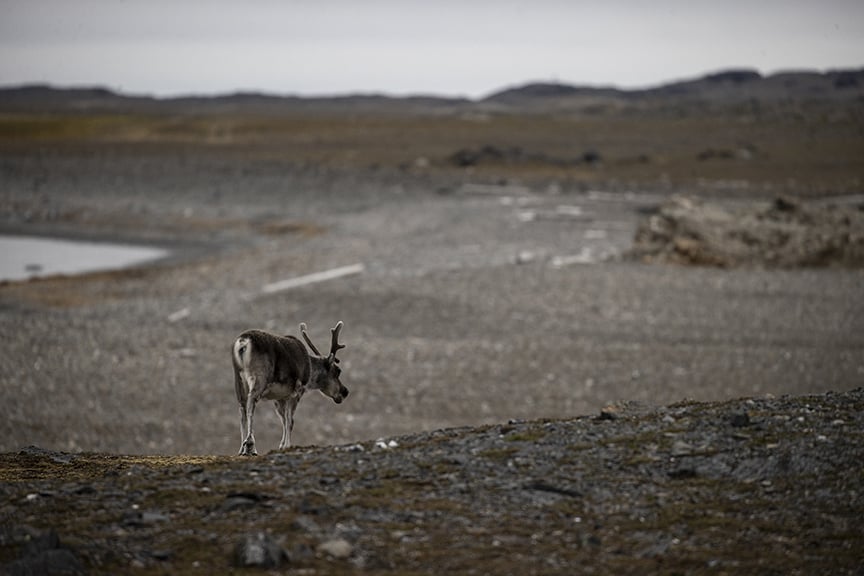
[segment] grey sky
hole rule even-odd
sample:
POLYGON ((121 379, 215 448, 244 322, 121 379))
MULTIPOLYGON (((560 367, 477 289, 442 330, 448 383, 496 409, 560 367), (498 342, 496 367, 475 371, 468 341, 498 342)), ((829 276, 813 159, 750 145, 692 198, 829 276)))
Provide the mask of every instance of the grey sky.
POLYGON ((573 1, 437 0, 433 2, 382 0, 0 0, 0 85, 39 82, 61 85, 103 85, 126 92, 164 95, 252 90, 276 93, 321 94, 353 92, 420 93, 479 96, 502 87, 534 80, 629 87, 645 86, 729 67, 753 67, 765 72, 794 68, 864 67, 864 0, 783 1, 765 0, 757 2, 734 0, 573 1))

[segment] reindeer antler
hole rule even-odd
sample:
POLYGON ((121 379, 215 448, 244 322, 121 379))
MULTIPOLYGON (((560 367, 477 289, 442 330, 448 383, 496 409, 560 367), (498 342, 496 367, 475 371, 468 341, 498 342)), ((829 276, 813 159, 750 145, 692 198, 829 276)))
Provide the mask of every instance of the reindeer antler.
POLYGON ((340 361, 336 358, 336 354, 340 349, 345 348, 345 345, 339 343, 338 341, 339 335, 343 326, 343 322, 341 320, 337 322, 335 327, 331 329, 331 349, 329 359, 338 363, 340 361))
POLYGON ((307 333, 307 327, 305 323, 300 323, 300 330, 301 334, 309 348, 318 356, 322 356, 321 354, 312 342, 307 333))

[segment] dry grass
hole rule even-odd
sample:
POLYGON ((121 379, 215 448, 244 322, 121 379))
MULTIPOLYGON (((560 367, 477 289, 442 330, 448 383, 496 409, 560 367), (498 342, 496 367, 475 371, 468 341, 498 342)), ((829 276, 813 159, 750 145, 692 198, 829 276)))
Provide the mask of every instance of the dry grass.
POLYGON ((538 161, 486 163, 467 170, 480 176, 566 182, 673 183, 692 185, 703 181, 746 182, 760 186, 817 188, 823 191, 858 191, 864 184, 864 115, 851 103, 849 109, 766 112, 733 109, 710 113, 619 110, 600 114, 553 114, 417 115, 334 113, 259 115, 217 114, 197 115, 103 114, 7 115, 0 117, 0 144, 51 143, 179 144, 232 149, 301 166, 365 170, 394 169, 465 174, 449 160, 456 150, 484 147, 519 148, 531 155, 565 161, 561 163, 538 161), (603 162, 590 166, 577 162, 587 150, 599 153, 603 162))
POLYGON ((9 483, 20 483, 38 480, 62 478, 68 480, 90 479, 103 477, 108 473, 118 473, 133 466, 142 466, 152 470, 182 466, 192 466, 230 464, 236 458, 211 456, 128 456, 101 454, 70 454, 58 453, 54 456, 38 453, 32 454, 24 450, 17 454, 8 454, 0 459, 0 482, 9 483))

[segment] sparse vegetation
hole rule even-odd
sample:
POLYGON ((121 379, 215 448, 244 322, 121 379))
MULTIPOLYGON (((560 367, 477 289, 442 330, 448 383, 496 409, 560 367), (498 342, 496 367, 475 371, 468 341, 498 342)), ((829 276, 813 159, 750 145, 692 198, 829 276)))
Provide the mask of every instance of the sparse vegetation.
POLYGON ((458 434, 417 434, 399 439, 411 448, 347 447, 287 450, 252 459, 233 457, 139 457, 60 453, 34 449, 0 455, 0 489, 7 504, 0 560, 10 567, 30 537, 50 530, 93 573, 112 573, 135 567, 140 573, 208 573, 232 571, 231 551, 244 534, 265 532, 287 553, 289 568, 319 572, 426 573, 502 570, 516 573, 565 573, 579 566, 600 574, 640 573, 644 571, 811 572, 854 573, 864 561, 864 540, 855 526, 864 509, 864 497, 859 489, 864 472, 864 388, 845 393, 797 398, 740 400, 717 403, 689 403, 675 409, 676 416, 693 424, 673 434, 658 412, 644 410, 610 422, 588 417, 558 422, 531 421, 508 425, 508 446, 502 447, 498 426, 460 430, 458 434), (786 432, 784 418, 796 418, 801 402, 829 416, 813 420, 799 435, 786 432), (351 555, 341 560, 314 551, 320 542, 337 536, 350 542, 351 555), (729 421, 744 409, 754 415, 745 430, 761 442, 744 442, 734 436, 729 421), (554 458, 589 432, 596 440, 565 462, 554 458), (670 434, 692 446, 710 445, 713 449, 686 451, 667 441, 670 434))

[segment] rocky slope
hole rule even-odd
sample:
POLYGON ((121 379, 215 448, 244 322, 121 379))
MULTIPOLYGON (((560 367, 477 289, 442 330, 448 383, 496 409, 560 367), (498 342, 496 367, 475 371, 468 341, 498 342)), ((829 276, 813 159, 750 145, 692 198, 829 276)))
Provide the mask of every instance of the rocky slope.
POLYGON ((782 268, 829 266, 861 267, 864 263, 864 203, 861 196, 850 196, 845 203, 805 202, 781 196, 770 203, 740 203, 736 206, 723 206, 677 195, 666 201, 656 212, 644 218, 637 231, 631 255, 644 261, 729 267, 740 266, 760 266, 782 268))
POLYGON ((629 404, 611 406, 594 415, 564 420, 517 421, 478 428, 457 428, 335 447, 300 447, 255 458, 126 456, 51 452, 33 447, 0 456, 0 499, 3 503, 0 560, 5 574, 29 574, 63 570, 67 573, 244 573, 268 568, 300 573, 464 573, 545 574, 581 572, 595 574, 693 573, 726 574, 858 574, 864 569, 864 536, 859 527, 864 511, 864 388, 815 396, 741 399, 718 403, 683 402, 658 409, 629 404))

